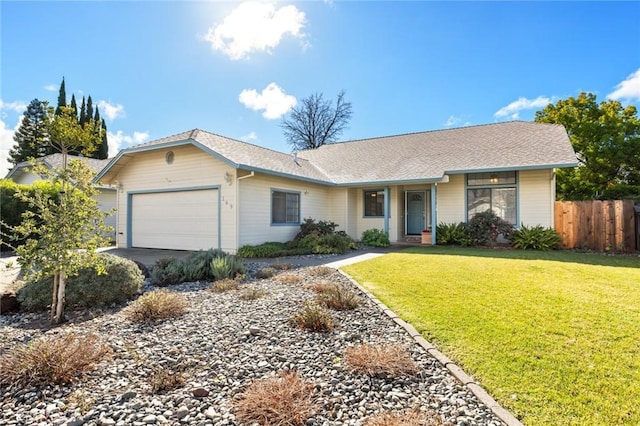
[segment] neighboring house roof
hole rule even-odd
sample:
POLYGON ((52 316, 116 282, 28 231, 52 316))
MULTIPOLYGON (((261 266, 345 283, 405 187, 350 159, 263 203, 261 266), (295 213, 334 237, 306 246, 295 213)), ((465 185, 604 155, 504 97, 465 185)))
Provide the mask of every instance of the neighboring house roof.
MULTIPOLYGON (((78 160, 82 161, 88 165, 95 173, 99 173, 109 162, 109 159, 102 160, 84 157, 80 156, 68 155, 67 161, 78 160)), ((49 168, 61 168, 63 165, 63 155, 60 153, 55 153, 36 159, 36 161, 41 162, 49 168)), ((16 164, 8 173, 5 178, 9 179, 18 177, 22 173, 28 172, 32 162, 26 161, 16 164)))
POLYGON ((514 121, 499 123, 400 135, 330 144, 311 150, 299 151, 296 160, 290 155, 232 139, 197 129, 142 144, 120 151, 98 175, 95 180, 112 181, 120 169, 138 153, 150 150, 192 144, 236 168, 334 185, 352 185, 411 182, 439 181, 448 173, 571 167, 578 164, 566 131, 562 125, 514 121))

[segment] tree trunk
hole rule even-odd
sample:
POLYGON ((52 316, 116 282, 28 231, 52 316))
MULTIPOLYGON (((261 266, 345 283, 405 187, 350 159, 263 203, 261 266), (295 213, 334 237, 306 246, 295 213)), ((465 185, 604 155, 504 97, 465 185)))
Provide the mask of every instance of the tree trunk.
POLYGON ((63 268, 60 272, 57 300, 56 315, 54 323, 59 324, 64 321, 64 313, 65 291, 66 282, 65 277, 65 272, 63 268))
POLYGON ((55 313, 56 313, 58 286, 58 280, 59 276, 58 272, 55 272, 53 278, 52 300, 50 312, 50 322, 54 324, 55 313))

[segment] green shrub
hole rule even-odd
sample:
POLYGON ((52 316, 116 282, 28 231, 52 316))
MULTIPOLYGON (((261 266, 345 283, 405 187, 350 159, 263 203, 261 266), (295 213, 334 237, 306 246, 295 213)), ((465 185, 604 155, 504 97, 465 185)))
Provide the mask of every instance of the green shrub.
POLYGON ((211 272, 214 280, 230 279, 234 279, 244 275, 246 272, 246 268, 244 264, 240 259, 233 255, 227 255, 223 257, 215 258, 211 263, 211 272))
POLYGON ((303 237, 298 243, 298 247, 307 249, 314 254, 341 254, 345 253, 351 249, 355 248, 355 244, 349 236, 340 234, 320 234, 312 233, 303 237))
POLYGON ((334 322, 330 312, 315 302, 305 302, 303 308, 294 315, 290 320, 290 324, 296 327, 319 332, 328 332, 332 330, 334 326, 334 322))
POLYGON ((518 229, 513 231, 511 238, 512 245, 516 248, 521 249, 546 250, 557 249, 561 242, 561 238, 553 228, 545 228, 539 225, 530 227, 523 225, 518 229))
POLYGON ((511 234, 514 226, 500 218, 491 210, 487 210, 483 212, 475 214, 468 223, 468 228, 469 234, 474 245, 495 245, 497 242, 497 238, 501 235, 506 239, 510 239, 511 234))
POLYGON ((299 241, 308 235, 313 234, 318 235, 316 236, 330 235, 335 233, 335 229, 339 226, 337 224, 331 221, 325 221, 321 220, 317 222, 311 218, 306 218, 300 226, 300 230, 294 239, 294 241, 299 241))
MULTIPOLYGON (((104 253, 99 254, 104 260, 107 273, 99 275, 94 267, 82 268, 77 276, 69 277, 66 282, 65 300, 68 307, 98 307, 110 305, 114 303, 121 304, 133 298, 140 290, 144 282, 144 278, 138 267, 133 261, 120 257, 104 253)), ((49 277, 34 281, 28 281, 19 291, 17 295, 22 307, 28 310, 44 310, 50 305, 53 282, 53 278, 49 277)))
POLYGON ((361 241, 364 245, 368 246, 377 247, 389 247, 390 243, 388 234, 382 230, 378 229, 370 229, 363 232, 361 241))
POLYGON ((455 223, 450 224, 440 223, 436 228, 436 232, 437 244, 442 245, 453 245, 466 246, 471 245, 472 241, 468 231, 468 226, 463 222, 455 223))
POLYGON ((214 280, 225 278, 234 278, 245 273, 246 269, 241 260, 218 249, 209 249, 211 250, 193 252, 183 259, 169 258, 165 258, 158 260, 151 271, 152 284, 159 286, 164 286, 186 282, 214 280))
POLYGON ((183 315, 187 312, 187 301, 181 294, 169 291, 163 289, 149 292, 144 294, 125 310, 125 315, 131 322, 153 322, 176 317, 183 315))
POLYGON ((276 273, 276 269, 275 269, 271 267, 265 267, 260 269, 259 269, 256 274, 257 278, 260 279, 267 279, 273 277, 276 273))
POLYGON ((266 242, 259 245, 244 245, 238 250, 237 254, 239 257, 250 258, 265 258, 278 257, 286 255, 288 250, 285 243, 277 242, 266 242))
POLYGON ((43 193, 46 198, 50 199, 56 204, 59 200, 61 185, 46 181, 39 181, 35 182, 31 185, 26 185, 18 184, 9 179, 0 179, 0 251, 12 250, 16 247, 23 244, 24 240, 13 240, 10 236, 15 234, 10 228, 20 225, 22 221, 22 216, 29 208, 27 203, 19 199, 15 194, 19 191, 26 191, 30 196, 34 195, 36 191, 43 193))

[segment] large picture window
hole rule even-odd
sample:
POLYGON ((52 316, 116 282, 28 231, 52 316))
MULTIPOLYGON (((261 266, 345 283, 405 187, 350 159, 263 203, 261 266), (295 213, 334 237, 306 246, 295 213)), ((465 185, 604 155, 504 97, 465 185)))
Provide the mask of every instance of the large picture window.
POLYGON ((291 224, 300 225, 300 193, 296 192, 291 192, 272 190, 272 224, 291 224))
POLYGON ((384 190, 365 190, 364 193, 364 217, 384 217, 384 190))
POLYGON ((491 209, 498 216, 511 224, 516 225, 517 219, 517 196, 516 171, 511 172, 487 173, 476 173, 467 175, 467 220, 471 219, 475 214, 491 209))

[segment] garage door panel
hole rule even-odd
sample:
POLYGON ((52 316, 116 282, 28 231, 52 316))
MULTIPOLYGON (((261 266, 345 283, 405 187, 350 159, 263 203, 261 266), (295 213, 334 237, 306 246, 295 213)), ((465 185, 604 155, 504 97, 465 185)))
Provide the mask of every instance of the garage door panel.
POLYGON ((218 246, 218 193, 216 189, 203 190, 134 194, 131 199, 132 225, 132 247, 186 250, 194 250, 214 248, 218 246))

